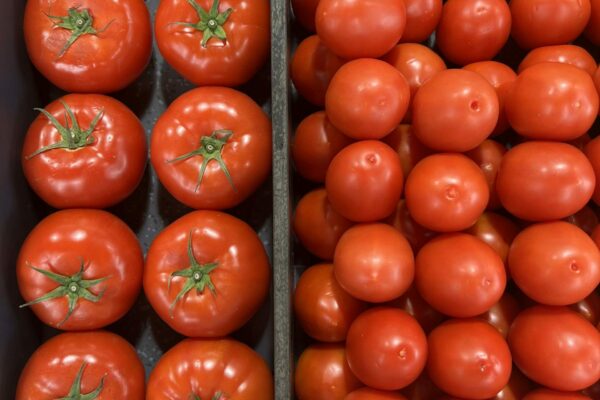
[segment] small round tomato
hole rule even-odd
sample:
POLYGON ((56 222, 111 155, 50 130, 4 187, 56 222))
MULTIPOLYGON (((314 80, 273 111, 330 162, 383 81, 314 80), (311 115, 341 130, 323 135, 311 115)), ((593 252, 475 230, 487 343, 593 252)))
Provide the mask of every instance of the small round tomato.
POLYGON ((68 0, 28 0, 25 10, 24 23, 25 44, 32 63, 49 81, 66 92, 109 93, 125 88, 141 74, 150 60, 152 48, 152 32, 149 12, 143 0, 118 0, 97 2, 68 0))
POLYGON ((410 214, 406 205, 406 200, 400 200, 396 209, 393 214, 384 221, 393 226, 402 233, 409 242, 413 250, 416 252, 432 238, 438 234, 416 223, 410 214))
POLYGON ((495 250, 501 258, 504 263, 506 263, 510 246, 515 237, 519 232, 518 226, 510 219, 499 214, 491 212, 485 212, 472 227, 465 231, 465 232, 473 235, 487 244, 495 250))
POLYGON ((72 209, 57 212, 45 218, 31 231, 21 248, 17 262, 17 279, 20 291, 26 303, 20 307, 31 306, 34 313, 45 323, 53 327, 65 330, 91 330, 101 328, 118 320, 131 308, 141 290, 143 266, 143 255, 136 237, 126 224, 108 212, 97 210, 72 209))
POLYGON ((217 337, 226 335, 241 327, 254 315, 268 294, 270 277, 269 261, 260 239, 250 226, 237 218, 221 212, 203 210, 189 213, 169 225, 155 238, 148 251, 144 273, 144 291, 151 305, 161 318, 176 331, 189 337, 217 337))
POLYGON ((185 78, 196 85, 237 86, 247 82, 262 66, 268 58, 270 46, 270 9, 268 0, 161 0, 156 12, 155 23, 156 41, 161 54, 170 65, 185 78))
POLYGON ((522 372, 537 383, 556 390, 575 391, 583 389, 600 380, 600 332, 580 315, 564 307, 535 306, 520 313, 514 321, 509 332, 508 341, 516 364, 522 372))
POLYGON ((586 205, 580 210, 576 213, 565 218, 563 220, 572 224, 578 227, 584 231, 589 235, 591 235, 594 229, 599 223, 598 217, 593 209, 588 205, 586 205))
POLYGON ((595 174, 598 178, 595 183, 595 187, 592 199, 598 205, 600 205, 600 137, 596 137, 586 144, 584 148, 584 152, 592 166, 595 174))
POLYGON ((570 306, 571 309, 577 312, 581 315, 587 320, 594 325, 600 324, 600 293, 596 292, 592 292, 591 294, 584 299, 570 306))
POLYGON ((472 319, 464 320, 451 320, 444 323, 432 331, 428 338, 429 354, 427 370, 432 381, 440 388, 451 395, 468 399, 485 399, 496 395, 509 381, 512 367, 510 350, 504 339, 497 330, 486 322, 472 319))
POLYGON ((361 381, 372 388, 384 390, 397 390, 405 387, 414 382, 424 369, 427 358, 427 340, 423 331, 415 319, 405 312, 396 308, 384 307, 377 307, 366 311, 357 318, 351 325, 346 342, 347 357, 351 369, 361 381))
POLYGON ((497 123, 499 115, 499 104, 498 97, 494 89, 487 80, 477 73, 465 70, 449 69, 438 73, 422 85, 413 99, 413 112, 412 119, 414 133, 423 144, 435 150, 462 152, 473 149, 483 142, 493 131, 497 123))
POLYGON ((497 329, 504 338, 506 338, 511 325, 513 321, 520 312, 521 308, 515 297, 508 292, 505 292, 502 296, 502 298, 486 312, 478 317, 484 320, 497 329))
POLYGON ((446 319, 446 317, 437 311, 423 299, 413 284, 402 296, 388 303, 387 305, 400 308, 416 319, 426 334, 428 333, 446 319))
POLYGON ((22 164, 25 176, 33 190, 46 202, 56 208, 104 208, 116 204, 131 194, 141 181, 147 160, 145 131, 142 125, 135 115, 122 103, 110 97, 90 94, 70 94, 51 103, 44 109, 37 109, 41 113, 30 126, 24 141, 22 152, 22 164))
POLYGON ((406 12, 406 25, 400 41, 406 43, 411 42, 423 42, 431 35, 438 25, 442 12, 442 0, 405 0, 406 12))
POLYGON ((588 51, 581 47, 574 45, 555 45, 553 46, 546 46, 533 49, 527 55, 521 62, 518 69, 519 73, 528 68, 534 65, 546 62, 551 62, 569 64, 586 71, 592 77, 597 69, 597 65, 593 57, 588 51))
POLYGON ((511 28, 511 15, 509 7, 505 0, 450 0, 444 3, 441 19, 436 32, 436 42, 442 54, 450 61, 460 66, 479 61, 490 60, 496 56, 508 40, 511 28))
POLYGON ((355 297, 362 300, 375 303, 390 301, 402 295, 411 285, 414 275, 414 258, 412 250, 406 238, 396 229, 386 224, 379 223, 357 225, 347 230, 341 237, 335 250, 334 261, 334 271, 336 279, 343 289, 355 297))
POLYGON ((410 88, 402 73, 387 63, 377 59, 360 59, 348 62, 341 67, 332 78, 326 94, 326 113, 332 124, 349 137, 357 139, 379 139, 389 134, 400 124, 407 110, 410 99, 410 88))
POLYGON ((474 149, 464 154, 476 163, 477 163, 484 174, 486 178, 490 193, 487 209, 493 210, 501 207, 501 204, 495 189, 495 183, 499 167, 503 156, 507 151, 506 147, 498 142, 487 139, 474 149))
POLYGON ((433 151, 422 144, 412 132, 412 125, 401 124, 391 133, 383 138, 382 141, 390 146, 398 152, 402 166, 403 176, 407 176, 415 165, 423 158, 433 153, 433 151))
POLYGON ((151 373, 148 383, 146 400, 181 399, 205 399, 222 400, 229 399, 244 400, 259 399, 270 400, 274 399, 273 390, 273 379, 270 371, 264 360, 255 352, 244 344, 231 339, 218 339, 214 340, 198 339, 186 339, 174 346, 161 357, 151 373))
POLYGON ((54 337, 43 344, 33 353, 22 372, 17 385, 16 400, 63 399, 82 399, 105 400, 123 399, 132 400, 144 400, 145 386, 144 368, 132 346, 122 338, 112 333, 100 331, 90 332, 65 333, 54 337))
POLYGON ((522 400, 592 400, 591 398, 582 394, 574 392, 563 392, 546 389, 539 389, 528 393, 522 400))
POLYGON ((585 37, 591 42, 596 45, 600 45, 600 0, 590 0, 591 7, 591 11, 590 16, 588 23, 584 32, 585 37))
POLYGON ((352 392, 343 399, 346 400, 405 400, 407 398, 398 393, 389 391, 383 391, 366 387, 352 392))
POLYGON ((295 18, 304 28, 310 32, 314 32, 316 28, 315 27, 315 20, 316 10, 320 0, 292 0, 291 4, 295 18))
POLYGON ((442 232, 450 232, 466 229, 474 224, 486 208, 489 197, 489 191, 485 176, 476 164, 464 155, 447 153, 448 154, 434 154, 423 159, 415 166, 406 181, 406 204, 411 215, 417 223, 431 230, 442 232))
POLYGON ((244 94, 229 88, 217 87, 203 87, 191 90, 175 100, 158 120, 152 132, 150 153, 151 161, 160 181, 175 198, 191 208, 214 209, 227 209, 239 204, 252 194, 267 177, 271 168, 271 124, 269 118, 253 100, 244 94))

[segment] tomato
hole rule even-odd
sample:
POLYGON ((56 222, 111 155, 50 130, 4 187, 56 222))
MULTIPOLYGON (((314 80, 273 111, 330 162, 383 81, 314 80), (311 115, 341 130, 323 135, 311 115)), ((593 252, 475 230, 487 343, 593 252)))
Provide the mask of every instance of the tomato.
POLYGON ((270 277, 269 261, 262 243, 251 227, 237 218, 221 212, 203 210, 189 213, 169 225, 155 238, 148 251, 144 273, 144 291, 151 305, 161 318, 176 331, 189 337, 217 337, 226 335, 241 327, 254 315, 268 294, 270 277))
POLYGON ((406 200, 400 200, 396 209, 393 214, 384 221, 393 226, 401 232, 409 242, 413 250, 417 251, 432 238, 438 234, 426 228, 425 228, 414 221, 409 212, 406 206, 406 200))
POLYGON ((422 42, 429 38, 438 25, 442 12, 442 0, 405 0, 406 12, 406 25, 403 34, 401 38, 401 42, 422 42))
POLYGON ((591 234, 591 237, 599 248, 600 248, 600 225, 599 225, 595 227, 591 234))
POLYGON ((473 149, 483 142, 493 131, 498 120, 499 112, 499 101, 494 88, 479 74, 465 70, 451 69, 440 72, 423 84, 416 94, 413 100, 413 113, 412 118, 414 133, 423 144, 435 150, 462 152, 473 149))
POLYGON ((325 183, 328 197, 334 210, 343 216, 353 221, 360 222, 376 221, 387 217, 392 214, 397 205, 401 195, 403 186, 403 176, 399 156, 394 150, 384 143, 377 141, 360 141, 344 148, 334 157, 328 169, 325 183))
POLYGON ((348 333, 346 344, 347 355, 350 368, 361 381, 372 388, 384 390, 397 390, 405 387, 416 380, 425 367, 428 352, 426 336, 415 319, 402 310, 388 307, 377 307, 366 311, 353 322, 348 333))
POLYGON ((385 54, 401 39, 406 23, 406 8, 403 0, 390 0, 383 2, 376 0, 364 0, 358 2, 354 0, 320 0, 316 11, 315 24, 317 33, 326 46, 339 56, 346 59, 352 59, 368 57, 376 58, 385 54))
POLYGON ((402 165, 403 176, 408 176, 408 175, 416 163, 425 157, 433 153, 433 151, 429 149, 420 142, 412 132, 412 128, 411 125, 401 124, 391 133, 383 138, 383 142, 387 144, 397 151, 402 165))
POLYGON ((600 137, 596 137, 589 142, 584 148, 584 152, 592 166, 595 174, 599 178, 597 179, 592 199, 596 204, 600 205, 600 137))
POLYGON ((130 195, 142 179, 147 159, 145 131, 139 120, 125 105, 114 99, 102 95, 70 94, 51 103, 44 109, 37 109, 41 113, 30 126, 25 138, 22 153, 22 164, 25 176, 33 190, 46 202, 56 208, 103 208, 116 204, 130 195))
POLYGON ((160 181, 177 200, 192 208, 215 209, 227 209, 239 204, 252 194, 267 177, 271 168, 271 123, 266 115, 254 101, 244 94, 229 88, 215 87, 195 88, 176 99, 160 117, 153 129, 151 140, 151 161, 160 181))
POLYGON ((43 344, 33 353, 22 372, 17 385, 16 400, 84 399, 105 400, 123 399, 132 400, 143 400, 145 391, 144 369, 133 347, 121 337, 110 332, 97 331, 90 332, 64 333, 54 337, 43 344))
POLYGON ((404 395, 410 400, 438 400, 438 397, 443 395, 440 389, 436 387, 428 376, 425 370, 414 383, 409 386, 403 389, 401 392, 404 395))
POLYGON ((531 392, 526 395, 522 400, 592 400, 591 398, 581 394, 573 392, 563 392, 555 391, 547 389, 539 389, 531 392))
POLYGON ((510 245, 519 231, 518 226, 511 220, 499 214, 491 212, 485 212, 472 227, 465 231, 475 236, 493 248, 501 258, 504 263, 506 263, 510 245))
POLYGON ((156 12, 155 23, 156 39, 159 50, 166 61, 181 75, 196 85, 237 86, 249 81, 269 57, 270 43, 270 9, 268 0, 161 0, 156 12))
POLYGON ((508 341, 516 364, 522 372, 537 383, 556 390, 575 391, 583 389, 591 385, 600 379, 600 333, 596 328, 575 312, 563 307, 535 306, 520 313, 512 324, 508 337, 508 341))
POLYGON ((512 322, 520 312, 521 308, 515 297, 508 292, 506 292, 502 295, 501 299, 486 312, 479 317, 484 320, 497 329, 505 339, 507 337, 510 326, 512 322))
POLYGON ((385 223, 357 225, 347 230, 341 237, 335 250, 334 261, 334 269, 335 277, 343 289, 358 299, 375 303, 390 301, 402 295, 411 285, 414 275, 414 257, 410 245, 404 236, 397 230, 385 223))
POLYGON ((400 394, 396 393, 397 392, 383 391, 365 387, 357 390, 353 392, 346 396, 344 400, 406 400, 406 398, 400 394))
POLYGON ((593 77, 594 83, 597 91, 600 95, 600 66, 596 71, 593 77))
POLYGON ((416 319, 426 334, 428 333, 447 318, 433 308, 421 297, 414 284, 402 295, 402 296, 388 303, 387 305, 400 308, 416 319))
POLYGON ((50 82, 67 92, 108 93, 123 89, 135 80, 143 71, 150 60, 152 47, 152 36, 150 15, 143 0, 117 0, 100 2, 87 0, 28 0, 25 10, 24 27, 25 42, 30 59, 34 65, 50 82))
POLYGON ((501 391, 496 394, 497 395, 490 400, 522 400, 525 395, 530 391, 533 386, 531 382, 517 369, 519 368, 513 368, 509 382, 501 391))
POLYGON ((436 32, 436 42, 442 54, 450 61, 460 66, 479 61, 490 60, 495 57, 507 41, 511 31, 511 15, 509 7, 505 0, 449 0, 444 5, 440 22, 436 32))
POLYGON ((436 310, 450 316, 457 317, 472 317, 484 313, 500 300, 506 285, 506 276, 502 261, 496 252, 486 244, 472 235, 461 233, 439 235, 433 239, 420 250, 416 258, 415 279, 416 287, 423 298, 436 310))
POLYGON ((72 209, 57 212, 42 220, 29 234, 21 248, 17 262, 16 272, 20 292, 27 304, 21 306, 30 306, 38 318, 47 325, 65 330, 89 330, 101 328, 118 320, 131 308, 141 290, 143 266, 143 255, 136 237, 126 224, 116 217, 104 211, 96 210, 72 209))
POLYGON ((585 37, 591 42, 596 45, 600 45, 600 1, 596 0, 590 0, 591 9, 590 18, 584 32, 585 37))
POLYGON ((176 345, 164 354, 159 360, 149 378, 146 400, 187 399, 210 399, 219 400, 234 399, 239 400, 262 399, 269 400, 273 399, 273 379, 270 371, 264 360, 255 352, 245 345, 234 340, 225 338, 213 340, 201 339, 186 339, 176 345))
POLYGON ((487 139, 476 148, 465 153, 470 158, 479 165, 486 178, 490 194, 487 209, 496 209, 501 207, 495 188, 495 184, 496 178, 501 162, 503 156, 507 150, 502 144, 492 140, 487 139))
POLYGON ((310 32, 314 32, 316 28, 315 27, 315 16, 317 7, 319 3, 319 0, 292 0, 292 3, 291 3, 294 15, 297 21, 301 24, 303 28, 310 32))
POLYGON ((325 104, 327 115, 333 125, 349 137, 357 139, 380 139, 393 131, 402 120, 407 110, 410 97, 409 85, 401 72, 381 60, 369 59, 352 60, 340 67, 333 77, 327 90, 325 104))
POLYGON ((577 303, 570 306, 571 309, 577 312, 581 315, 587 320, 594 325, 600 324, 600 294, 597 292, 593 292, 588 296, 582 300, 577 303))
POLYGON ((335 73, 345 62, 329 50, 322 42, 316 34, 308 37, 300 42, 293 55, 291 63, 290 74, 294 86, 300 95, 308 101, 313 104, 321 106, 325 104, 325 94, 331 80, 335 73))
POLYGON ((297 363, 295 371, 295 393, 298 400, 344 400, 346 395, 362 386, 362 385, 349 368, 346 357, 346 353, 343 344, 316 344, 309 347, 303 351, 297 363))
POLYGON ((360 313, 366 309, 366 304, 356 299, 343 290, 335 278, 332 264, 317 264, 305 270, 298 280, 294 294, 294 308, 296 317, 300 325, 307 334, 317 340, 324 342, 337 342, 344 341, 351 323, 360 313))
POLYGON ((509 381, 512 366, 511 361, 511 354, 505 341, 498 331, 487 323, 482 321, 471 319, 464 320, 451 320, 444 323, 432 331, 428 338, 429 354, 427 370, 432 381, 444 391, 454 396, 470 399, 484 399, 496 395, 509 381))
POLYGON ((435 231, 444 232, 463 230, 473 225, 485 210, 489 197, 489 191, 484 174, 473 161, 462 155, 449 153, 445 154, 437 154, 426 157, 415 166, 406 181, 406 204, 411 215, 418 224, 435 231))
POLYGON ((583 48, 575 45, 555 45, 541 47, 531 50, 519 65, 519 73, 531 66, 546 62, 551 62, 569 64, 586 71, 592 77, 597 69, 597 65, 591 54, 583 48))
POLYGON ((580 210, 576 213, 565 218, 564 221, 568 222, 578 227, 584 231, 589 235, 591 235, 594 228, 598 225, 599 221, 597 215, 593 209, 586 205, 580 210))
POLYGON ((496 179, 496 189, 501 202, 506 209, 516 217, 532 221, 544 221, 564 218, 582 209, 590 199, 594 190, 595 182, 594 170, 583 153, 573 146, 563 143, 536 141, 530 141, 518 145, 509 150, 504 156, 496 179))

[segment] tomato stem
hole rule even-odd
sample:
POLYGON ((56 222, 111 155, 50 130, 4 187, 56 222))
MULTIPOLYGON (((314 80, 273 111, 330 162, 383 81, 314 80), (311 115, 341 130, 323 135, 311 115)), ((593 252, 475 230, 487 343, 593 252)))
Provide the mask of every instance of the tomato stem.
POLYGON ((104 382, 106 375, 102 377, 98 386, 95 390, 87 394, 81 394, 81 382, 84 370, 88 363, 84 362, 81 366, 71 387, 67 397, 60 398, 55 400, 95 400, 99 396, 102 391, 104 386, 104 382))
POLYGON ((195 0, 187 0, 189 4, 193 7, 199 17, 199 21, 196 23, 182 22, 174 22, 173 25, 179 25, 192 28, 201 32, 203 37, 201 44, 205 49, 209 40, 213 37, 215 37, 225 42, 227 41, 227 34, 222 25, 226 23, 234 8, 230 8, 219 14, 219 0, 214 0, 210 10, 208 12, 201 7, 195 0))

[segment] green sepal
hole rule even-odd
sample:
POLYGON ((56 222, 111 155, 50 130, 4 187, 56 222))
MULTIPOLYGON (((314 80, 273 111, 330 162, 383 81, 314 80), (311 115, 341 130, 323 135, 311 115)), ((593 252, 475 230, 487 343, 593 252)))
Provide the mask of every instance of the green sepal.
POLYGON ((67 396, 55 400, 94 400, 98 398, 104 387, 104 383, 106 375, 102 377, 99 384, 94 391, 87 394, 81 394, 81 382, 84 370, 88 363, 84 362, 83 363, 79 370, 73 383, 67 396))
POLYGON ((227 35, 223 26, 227 21, 229 17, 234 10, 230 8, 221 13, 219 11, 219 6, 220 0, 214 0, 209 11, 204 10, 195 0, 187 0, 191 7, 193 7, 197 14, 198 15, 199 21, 195 23, 183 22, 175 22, 171 24, 185 26, 196 30, 202 32, 202 37, 201 46, 206 48, 209 40, 213 37, 215 37, 224 42, 227 42, 227 35))

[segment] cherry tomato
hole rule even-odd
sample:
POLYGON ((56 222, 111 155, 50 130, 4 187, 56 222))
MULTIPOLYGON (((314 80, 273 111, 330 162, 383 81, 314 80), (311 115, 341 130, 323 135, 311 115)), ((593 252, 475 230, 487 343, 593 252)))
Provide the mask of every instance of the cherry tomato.
POLYGON ((194 88, 174 101, 159 119, 153 129, 151 141, 151 161, 160 181, 174 197, 189 207, 208 209, 227 209, 239 204, 252 194, 267 177, 271 168, 271 123, 266 115, 254 101, 244 94, 229 88, 215 87, 194 88))
POLYGON ((479 317, 479 318, 484 320, 497 329, 504 338, 506 338, 511 324, 521 310, 521 307, 515 297, 508 292, 505 292, 499 301, 495 304, 486 312, 479 317))
POLYGON ((421 296, 417 290, 415 285, 413 284, 402 296, 388 303, 387 305, 400 308, 416 319, 426 334, 428 333, 446 319, 446 317, 437 311, 426 302, 421 296))
POLYGON ((546 389, 539 389, 531 392, 526 395, 522 400, 592 400, 591 398, 576 392, 562 392, 546 389))
POLYGON ((407 398, 398 393, 389 391, 382 391, 366 387, 357 390, 353 392, 346 396, 344 400, 405 400, 407 398))
POLYGON ((401 124, 391 133, 383 138, 383 142, 395 149, 400 157, 401 164, 402 166, 403 176, 408 176, 414 165, 426 156, 430 155, 434 152, 422 144, 412 132, 412 128, 411 125, 401 124))
POLYGON ((599 221, 597 216, 594 210, 586 205, 580 210, 576 213, 565 218, 564 221, 568 222, 578 227, 584 231, 589 235, 591 235, 594 228, 598 225, 599 221))
POLYGON ((546 62, 551 62, 569 64, 586 71, 592 77, 597 69, 597 65, 591 54, 583 48, 575 45, 555 45, 553 46, 546 46, 533 49, 527 55, 521 62, 518 69, 519 73, 528 68, 534 65, 546 62))
POLYGON ((410 214, 406 205, 406 200, 400 200, 396 209, 392 215, 385 220, 385 222, 393 226, 401 232, 409 242, 412 248, 415 252, 417 251, 432 238, 438 234, 416 223, 410 214))
POLYGON ((423 42, 431 35, 438 25, 442 12, 442 0, 405 0, 406 12, 406 25, 400 42, 423 42))
POLYGON ((570 306, 571 309, 577 312, 581 315, 587 320, 594 325, 600 324, 600 294, 596 292, 592 292, 591 294, 584 299, 570 306))
POLYGON ((315 27, 315 16, 317 7, 319 3, 319 0, 292 0, 292 8, 296 19, 303 27, 305 29, 310 32, 314 32, 316 28, 315 27))
POLYGON ((106 400, 124 399, 131 400, 144 400, 145 386, 144 368, 132 346, 126 341, 113 333, 97 331, 90 332, 64 333, 54 337, 43 344, 33 353, 22 372, 17 385, 16 400, 65 399, 83 399, 106 400))
POLYGON ((600 1, 596 0, 590 0, 591 7, 591 11, 589 20, 584 32, 585 37, 591 42, 596 45, 600 45, 600 1))
POLYGON ((491 210, 500 208, 501 204, 495 189, 495 184, 496 178, 501 162, 503 156, 507 150, 503 145, 495 141, 487 139, 474 149, 464 154, 478 164, 480 168, 485 175, 490 193, 487 209, 491 210))
POLYGON ((144 273, 144 291, 151 305, 161 318, 176 331, 189 337, 217 337, 226 335, 241 327, 254 315, 268 294, 270 277, 269 262, 264 248, 256 233, 244 222, 230 215, 215 211, 202 210, 189 213, 169 225, 155 238, 148 251, 144 273))
POLYGON ((491 212, 485 212, 472 227, 465 231, 475 236, 493 248, 501 258, 505 264, 508 257, 509 248, 514 238, 519 232, 518 226, 511 220, 501 215, 491 212))
POLYGON ((598 205, 600 205, 600 137, 596 137, 589 142, 584 148, 585 155, 586 155, 593 168, 595 175, 599 177, 596 181, 592 199, 598 205))

